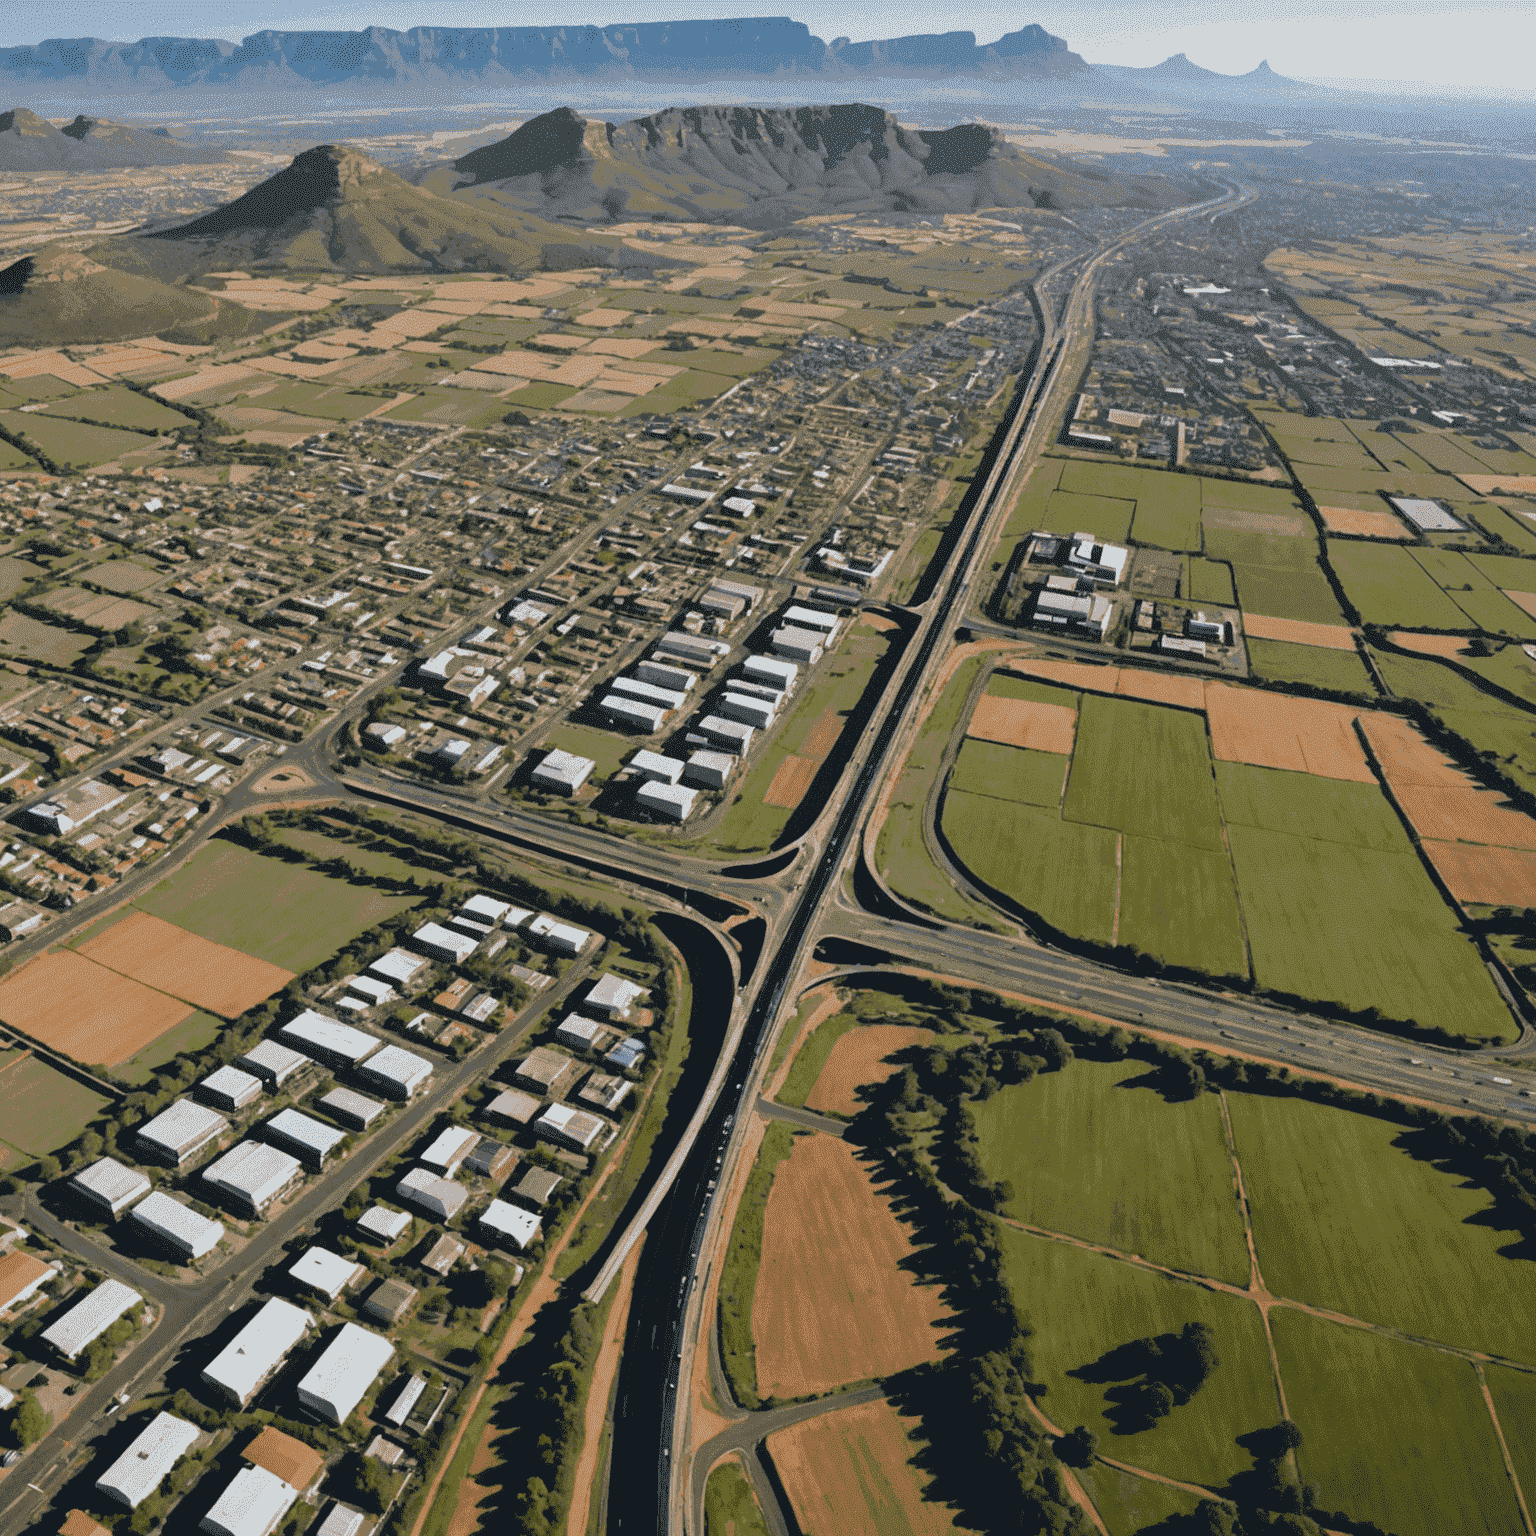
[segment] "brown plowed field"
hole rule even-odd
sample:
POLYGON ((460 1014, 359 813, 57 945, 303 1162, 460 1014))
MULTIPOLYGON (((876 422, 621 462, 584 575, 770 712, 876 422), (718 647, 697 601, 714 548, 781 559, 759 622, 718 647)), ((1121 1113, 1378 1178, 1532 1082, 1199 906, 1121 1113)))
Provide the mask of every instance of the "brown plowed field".
POLYGON ((766 1207, 761 1261, 753 1304, 753 1331, 759 1394, 791 1397, 821 1393, 848 1382, 887 1376, 937 1357, 949 1315, 935 1286, 920 1286, 899 1264, 913 1252, 908 1229, 898 1220, 847 1142, 832 1136, 817 1134, 797 1138, 793 1152, 777 1169, 766 1207))
POLYGON ((1204 709, 1204 684, 1201 678, 1145 671, 1135 668, 1119 669, 1115 692, 1120 696, 1148 702, 1176 706, 1199 711, 1204 709))
POLYGON ((1503 594, 1529 615, 1536 618, 1536 594, 1516 591, 1505 590, 1503 594))
POLYGON ((1028 700, 1004 698, 983 694, 978 700, 967 730, 968 735, 996 743, 1066 755, 1073 751, 1077 714, 1074 708, 1028 700))
POLYGON ((224 1018, 235 1018, 285 987, 295 974, 237 950, 206 940, 148 913, 136 912, 79 947, 79 953, 115 972, 224 1018))
POLYGON ((1114 693, 1120 669, 1112 666, 1097 665, 1030 658, 1010 662, 1005 670, 1074 688, 1105 694, 1114 693))
POLYGON ((845 723, 844 718, 833 709, 827 708, 814 722, 801 748, 802 755, 819 760, 825 757, 835 746, 845 723))
POLYGON ((1347 627, 1272 617, 1245 612, 1243 622, 1244 632, 1253 637, 1353 652, 1355 647, 1352 633, 1347 627))
POLYGON ((820 760, 790 754, 784 759, 763 796, 764 805, 782 808, 792 808, 798 806, 808 790, 820 766, 820 760))
POLYGON ((56 950, 37 957, 0 982, 0 1020, 82 1064, 114 1066, 125 1061, 190 1015, 187 1003, 148 988, 68 950, 56 950))
POLYGON ((1468 642, 1464 636, 1419 634, 1406 632, 1393 632, 1389 638, 1397 645, 1423 654, 1441 657, 1452 657, 1462 653, 1468 642))
POLYGON ((1384 508, 1367 510, 1362 509, 1319 505, 1318 511, 1327 529, 1331 532, 1392 539, 1408 539, 1412 535, 1403 523, 1384 508))
POLYGON ((1485 496, 1501 492, 1514 495, 1536 495, 1536 476, 1525 475, 1475 474, 1466 474, 1456 476, 1478 496, 1485 496))
POLYGON ((1356 712, 1345 706, 1211 683, 1206 686, 1207 714, 1214 757, 1221 760, 1311 773, 1318 776, 1364 783, 1377 782, 1351 726, 1356 712))
POLYGON ((913 1465, 908 1432, 916 1427, 916 1420, 904 1420, 887 1400, 879 1400, 815 1416, 769 1436, 765 1444, 792 1506, 800 1530, 838 1536, 951 1536, 956 1529, 948 1509, 923 1499, 928 1478, 913 1465))
POLYGON ((1398 801, 1421 838, 1492 845, 1505 848, 1536 850, 1536 822, 1510 806, 1495 792, 1468 783, 1459 789, 1394 784, 1389 773, 1388 780, 1398 801))
POLYGON ((855 1092, 861 1086, 882 1082, 897 1070, 896 1065, 884 1059, 907 1046, 932 1039, 933 1032, 925 1028, 908 1026, 872 1024, 853 1029, 836 1042, 806 1100, 806 1107, 815 1111, 855 1115, 864 1107, 855 1092))
POLYGON ((1460 902, 1525 907, 1536 907, 1536 851, 1424 839, 1423 847, 1451 894, 1460 902))
POLYGON ((1410 722, 1391 714, 1371 711, 1360 715, 1360 724, 1388 780, 1396 791, 1406 785, 1419 785, 1459 789, 1469 784, 1468 776, 1451 760, 1428 743, 1410 722))

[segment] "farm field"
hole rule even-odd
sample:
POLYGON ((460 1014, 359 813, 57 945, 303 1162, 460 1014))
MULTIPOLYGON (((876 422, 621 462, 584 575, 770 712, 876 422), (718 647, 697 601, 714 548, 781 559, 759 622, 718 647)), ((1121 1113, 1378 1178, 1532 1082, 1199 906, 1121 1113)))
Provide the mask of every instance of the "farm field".
POLYGON ((899 1264, 911 1251, 910 1237, 849 1145, 835 1137, 813 1133, 796 1137, 790 1156, 778 1166, 766 1205, 761 1260, 751 1312, 759 1395, 792 1397, 825 1392, 844 1384, 893 1374, 939 1356, 948 1314, 936 1287, 920 1284, 899 1264))
POLYGON ((1144 1063, 1101 1063, 1078 1058, 1062 1071, 1043 1073, 1029 1083, 1006 1086, 974 1109, 982 1163, 990 1178, 1011 1180, 1016 1194, 1005 1211, 1013 1219, 1136 1254, 1157 1263, 1246 1285, 1250 1271, 1232 1163, 1226 1146, 1219 1102, 1212 1094, 1172 1105, 1151 1084, 1136 1085, 1150 1075, 1144 1063))
POLYGON ((36 1057, 17 1055, 0 1062, 0 1147, 7 1146, 28 1157, 36 1157, 68 1145, 110 1102, 106 1097, 82 1085, 36 1057))
POLYGON ((152 446, 153 439, 139 433, 85 424, 35 413, 24 414, 0 411, 0 428, 34 446, 61 468, 70 469, 90 468, 117 458, 122 454, 152 446))
POLYGON ((916 1448, 910 1437, 916 1427, 885 1400, 839 1409, 769 1435, 766 1448, 787 1494, 801 1532, 835 1532, 842 1536, 949 1536, 956 1530, 948 1510, 924 1497, 928 1478, 912 1464, 916 1448))
POLYGON ((1246 640, 1253 676, 1268 681, 1298 683, 1333 692, 1376 696, 1375 684, 1365 666, 1353 649, 1347 651, 1252 637, 1251 633, 1246 640))
POLYGON ((1536 1414, 1536 1376, 1495 1364, 1484 1366, 1484 1372, 1490 1396, 1504 1434, 1516 1476, 1529 1501, 1529 1490, 1536 1488, 1536 1439, 1521 1432, 1521 1426, 1529 1425, 1536 1414))
POLYGON ((196 1053, 212 1044, 224 1023, 223 1019, 202 1011, 191 1015, 135 1054, 114 1066, 114 1076, 134 1086, 145 1084, 157 1069, 172 1061, 179 1053, 196 1053))
POLYGON ((1049 809, 1059 809, 1065 789, 1069 760, 1066 754, 1002 745, 970 736, 962 744, 949 781, 956 791, 994 797, 1049 809))
POLYGON ((0 649, 26 660, 46 662, 62 667, 68 667, 92 645, 92 637, 45 623, 18 612, 9 611, 0 620, 0 649))
POLYGON ((1431 1339, 1536 1365, 1536 1263, 1503 1255, 1512 1233, 1486 1223, 1493 1202, 1487 1193, 1415 1157, 1396 1143, 1415 1134, 1387 1122, 1292 1099, 1230 1093, 1229 1112, 1252 1211, 1257 1254, 1267 1285, 1275 1294, 1431 1339))
POLYGON ((899 1070, 897 1064, 887 1059, 894 1054, 933 1039, 933 1032, 926 1028, 898 1025, 865 1024, 841 1035, 831 1048, 811 1090, 804 1100, 805 1107, 817 1112, 854 1116, 864 1107, 857 1089, 881 1082, 899 1070))
MULTIPOLYGON (((1241 609, 1270 617, 1337 626, 1345 622, 1335 594, 1321 566, 1318 539, 1313 525, 1293 503, 1266 511, 1248 507, 1210 507, 1202 514, 1204 557, 1231 565, 1241 609)), ((1222 494, 1230 496, 1230 487, 1222 486, 1222 494)))
POLYGON ((66 418, 77 421, 88 421, 135 431, 162 432, 192 425, 189 417, 119 385, 111 385, 48 403, 36 414, 66 418))
POLYGON ((1321 1507, 1375 1522, 1399 1536, 1439 1536, 1452 1530, 1472 1536, 1518 1536, 1524 1529, 1472 1363, 1438 1351, 1284 1310, 1272 1314, 1272 1327, 1291 1414, 1306 1438, 1297 1458, 1302 1478, 1318 1483, 1321 1507))
MULTIPOLYGON (((231 842, 216 838, 192 857, 181 869, 133 903, 137 908, 200 936, 300 975, 331 956, 357 933, 410 907, 412 899, 354 885, 278 859, 264 857, 231 842)), ((336 844, 336 852, 351 856, 351 845, 336 844)))
POLYGON ((1477 567, 1457 551, 1427 549, 1411 551, 1405 547, 1335 540, 1330 542, 1329 557, 1348 595, 1367 622, 1408 629, 1479 631, 1529 638, 1536 633, 1536 621, 1507 599, 1477 567))

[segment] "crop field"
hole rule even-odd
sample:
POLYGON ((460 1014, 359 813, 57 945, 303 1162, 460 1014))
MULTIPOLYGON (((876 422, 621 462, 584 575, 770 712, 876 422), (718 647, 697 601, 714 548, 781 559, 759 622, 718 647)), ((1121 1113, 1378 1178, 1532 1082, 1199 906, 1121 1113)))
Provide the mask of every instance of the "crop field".
POLYGON ((1489 1394, 1504 1433, 1514 1470, 1523 1491, 1536 1490, 1536 1438, 1520 1431, 1536 1419, 1536 1376, 1491 1364, 1484 1367, 1489 1394))
POLYGON ((1059 808, 1066 782, 1068 757, 1049 751, 1034 751, 972 738, 962 743, 950 781, 955 790, 971 794, 987 795, 1051 809, 1059 808))
POLYGON ((832 1045, 810 1091, 803 1100, 805 1107, 817 1112, 854 1117, 864 1106, 858 1090, 882 1082, 899 1070, 897 1063, 889 1059, 896 1053, 934 1038, 931 1030, 915 1026, 867 1024, 840 1035, 832 1045))
POLYGON ((1341 626, 1345 619, 1319 560, 1318 540, 1312 525, 1299 512, 1265 513, 1208 509, 1203 515, 1205 557, 1226 562, 1232 567, 1240 606, 1247 613, 1341 626))
POLYGON ((1213 850, 1128 833, 1122 839, 1117 942, 1166 964, 1215 976, 1246 980, 1249 966, 1231 865, 1225 850, 1213 850))
POLYGON ((35 1157, 69 1145, 110 1101, 32 1055, 9 1058, 0 1069, 0 1147, 8 1146, 18 1153, 35 1157))
POLYGON ((109 386, 103 389, 94 389, 45 405, 38 415, 62 417, 77 421, 88 421, 135 431, 162 432, 192 425, 187 416, 122 386, 109 386))
POLYGON ((1016 1220, 1140 1255, 1161 1264, 1246 1285, 1249 1265, 1231 1158, 1226 1148, 1219 1101, 1211 1095, 1171 1104, 1148 1082, 1146 1066, 1129 1062, 1101 1063, 1078 1059, 1063 1071, 1042 1073, 1030 1083, 1006 1086, 974 1109, 983 1165, 990 1177, 1012 1181, 1016 1194, 1006 1213, 1016 1220))
POLYGON ((947 1509, 926 1499, 927 1478, 913 1463, 915 1422, 903 1419, 889 1402, 879 1401, 835 1410, 772 1433, 766 1447, 790 1501, 799 1531, 836 1533, 840 1536, 950 1536, 957 1530, 947 1509))
POLYGON ((33 445, 55 463, 68 470, 93 467, 117 458, 124 453, 149 446, 151 440, 144 435, 106 427, 93 426, 35 413, 24 414, 0 411, 0 428, 33 445))
POLYGON ((1484 1536, 1519 1536, 1524 1527, 1471 1362, 1429 1349, 1284 1310, 1273 1313, 1272 1325, 1291 1414, 1307 1438, 1297 1457, 1303 1479, 1318 1483, 1321 1507, 1374 1521, 1397 1536, 1484 1536))
POLYGON ((1504 1254, 1512 1234, 1487 1223, 1493 1201, 1485 1192, 1415 1157, 1398 1144, 1408 1132, 1383 1121, 1291 1099, 1235 1094, 1227 1096, 1238 1154, 1251 1204, 1258 1260, 1273 1293, 1415 1335, 1536 1365, 1536 1264, 1504 1254))
POLYGON ((1076 710, 1069 705, 998 696, 988 691, 979 698, 967 730, 968 735, 988 742, 1061 754, 1071 754, 1076 730, 1076 710))
POLYGON ((1347 593, 1366 621, 1392 627, 1461 631, 1478 630, 1529 637, 1536 633, 1536 622, 1510 602, 1471 562, 1457 552, 1430 550, 1410 551, 1404 547, 1336 541, 1330 545, 1330 558, 1347 593))
POLYGON ((1274 1423, 1279 1416, 1271 1366, 1259 1312, 1245 1299, 1172 1279, 1063 1242, 1006 1229, 1000 1234, 1006 1274, 1016 1307, 1035 1330, 1029 1344, 1036 1379, 1047 1385, 1046 1410, 1058 1425, 1085 1424, 1100 1436, 1102 1453, 1150 1471, 1216 1487, 1250 1464, 1249 1454, 1235 1443, 1237 1436, 1274 1423), (1126 1344, 1202 1322, 1213 1330, 1219 1364, 1202 1390, 1150 1430, 1123 1416, 1117 1395, 1132 1376, 1115 1374, 1118 1365, 1103 1358, 1126 1344))
POLYGON ((128 595, 141 591, 159 581, 163 572, 128 559, 109 559, 93 566, 81 577, 88 583, 109 592, 128 595))
POLYGON ((49 662, 61 667, 70 665, 92 645, 92 636, 50 625, 12 610, 0 618, 0 648, 28 660, 49 662))
POLYGON ((791 1155, 778 1167, 766 1205, 761 1260, 752 1305, 752 1328, 759 1395, 791 1397, 825 1392, 846 1383, 889 1375, 939 1357, 949 1315, 935 1286, 918 1284, 900 1264, 912 1250, 908 1228, 898 1220, 848 1143, 826 1134, 797 1136, 791 1155))
MULTIPOLYGON (((412 899, 354 885, 275 858, 264 857, 230 842, 216 839, 193 856, 180 870, 136 900, 134 906, 192 933, 300 975, 331 956, 357 933, 412 906, 412 899)), ((349 845, 336 844, 337 852, 351 854, 349 845)))
POLYGON ((170 1062, 180 1053, 194 1054, 212 1044, 223 1025, 224 1020, 202 1011, 193 1014, 160 1036, 133 1056, 116 1064, 113 1076, 133 1085, 145 1084, 156 1070, 170 1062))
POLYGON ((1375 683, 1352 645, 1349 650, 1258 638, 1250 633, 1246 640, 1252 675, 1267 681, 1299 683, 1333 692, 1375 696, 1375 683))
POLYGON ((77 951, 99 965, 224 1018, 233 1019, 286 986, 295 973, 198 936, 147 913, 137 910, 80 945, 77 951))
POLYGON ((38 468, 36 461, 9 442, 0 441, 0 471, 7 471, 38 468))

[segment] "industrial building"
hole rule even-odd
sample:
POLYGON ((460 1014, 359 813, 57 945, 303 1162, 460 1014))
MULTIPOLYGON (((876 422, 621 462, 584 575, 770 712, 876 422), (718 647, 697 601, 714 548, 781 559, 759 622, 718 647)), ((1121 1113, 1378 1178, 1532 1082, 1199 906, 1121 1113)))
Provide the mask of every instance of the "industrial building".
POLYGON ((0 1318, 11 1310, 21 1307, 41 1290, 42 1286, 59 1273, 57 1267, 46 1263, 32 1254, 18 1249, 0 1257, 0 1318))
POLYGON ((776 627, 770 634, 770 644, 777 655, 801 664, 812 665, 819 660, 823 652, 825 636, 818 630, 810 630, 786 624, 776 627))
POLYGON ((788 692, 794 688, 800 668, 793 662, 778 658, 752 655, 746 658, 742 665, 742 674, 747 680, 775 688, 781 692, 788 692))
POLYGON ((150 1159, 178 1168, 231 1129, 230 1122, 214 1110, 188 1099, 179 1099, 137 1129, 136 1140, 150 1159))
POLYGON ((356 1224, 359 1230, 372 1239, 388 1244, 396 1242, 411 1227, 411 1217, 406 1213, 392 1210, 381 1205, 374 1205, 359 1217, 356 1224))
POLYGON ((515 929, 532 914, 526 909, 518 908, 510 902, 494 898, 482 892, 465 899, 459 915, 491 925, 515 929))
POLYGON ((647 734, 655 734, 663 728, 672 709, 659 704, 649 703, 614 691, 602 696, 597 702, 596 708, 620 726, 647 734))
POLYGON ((278 1031, 284 1041, 307 1052, 333 1067, 356 1066, 379 1048, 382 1043, 373 1035, 306 1008, 278 1031))
POLYGON ((1065 551, 1064 563, 1071 569, 1088 577, 1100 585, 1117 586, 1123 581, 1130 554, 1128 548, 1103 543, 1089 532, 1074 532, 1065 551))
POLYGON ((695 722, 695 731, 725 750, 738 756, 745 756, 750 749, 755 732, 755 728, 742 722, 729 720, 715 714, 707 714, 695 722))
POLYGON ((262 1468, 276 1476, 306 1497, 312 1497, 317 1490, 326 1466, 325 1457, 320 1451, 273 1427, 269 1426, 257 1432, 241 1453, 242 1459, 250 1465, 262 1468))
POLYGON ((298 1497, 298 1492, 277 1476, 262 1468, 248 1466, 240 1469, 199 1523, 199 1529, 209 1536, 270 1536, 286 1515, 298 1497))
POLYGON ((595 761, 556 748, 549 751, 530 772, 530 781, 538 788, 569 796, 576 795, 596 768, 595 761))
POLYGON ((311 1171, 320 1171, 326 1158, 346 1140, 346 1133, 291 1107, 285 1107, 262 1126, 262 1134, 269 1141, 294 1155, 311 1171))
POLYGON ((535 1133, 542 1139, 582 1152, 589 1152, 606 1128, 605 1123, 597 1117, 562 1104, 550 1104, 534 1124, 535 1133))
POLYGON ((297 1159, 273 1146, 248 1140, 238 1144, 203 1170, 200 1178, 244 1214, 257 1218, 274 1201, 291 1189, 302 1177, 302 1167, 297 1159))
POLYGON ((143 1302, 143 1297, 130 1287, 118 1281, 109 1279, 102 1282, 41 1334, 41 1338, 65 1359, 71 1361, 121 1317, 143 1302))
POLYGON ((446 1277, 466 1252, 466 1245, 447 1232, 429 1236, 426 1246, 427 1250, 418 1261, 421 1267, 440 1276, 446 1277))
POLYGON ((243 1108, 258 1098, 263 1091, 261 1080, 254 1075, 232 1065, 225 1065, 218 1068, 196 1087, 195 1092, 200 1099, 222 1111, 233 1112, 243 1108))
POLYGON ((640 680, 682 694, 690 692, 697 684, 697 676, 685 668, 650 659, 643 659, 635 664, 635 671, 640 680))
POLYGON ((389 1408, 383 1414, 383 1420, 398 1429, 404 1426, 424 1392, 427 1384, 426 1377, 414 1373, 407 1380, 402 1389, 389 1408))
POLYGON ((646 1049, 643 1043, 634 1037, 627 1037, 620 1041, 607 1052, 603 1059, 606 1064, 619 1071, 624 1071, 634 1067, 643 1059, 646 1049))
POLYGON ((577 1063, 571 1058, 544 1045, 535 1048, 512 1070, 515 1081, 544 1095, 556 1096, 577 1071, 577 1063))
POLYGON ((198 1426, 161 1411, 95 1483, 96 1491, 129 1509, 135 1509, 158 1488, 162 1480, 200 1438, 198 1426))
POLYGON ((736 760, 732 754, 704 749, 695 751, 690 755, 685 768, 684 777, 707 788, 714 789, 724 788, 736 766, 736 760))
POLYGON ((361 1066, 360 1076, 390 1097, 399 1100, 409 1100, 427 1083, 433 1071, 431 1062, 422 1057, 399 1046, 389 1045, 361 1066))
POLYGON ((1036 627, 1078 634, 1098 641, 1104 638, 1113 614, 1113 603, 1111 599, 1093 590, 1090 582, 1072 576, 1052 575, 1036 589, 1029 622, 1036 627))
POLYGON ((526 1125, 538 1111, 542 1101, 539 1096, 516 1089, 509 1089, 500 1093, 486 1108, 485 1112, 487 1116, 507 1124, 526 1125))
POLYGON ((452 1178, 478 1139, 478 1132, 464 1126, 450 1125, 442 1130, 419 1156, 419 1162, 445 1177, 452 1178))
POLYGON ((821 634, 825 646, 834 642, 842 623, 835 615, 801 605, 791 604, 783 612, 782 619, 784 624, 795 628, 821 634))
POLYGON ((657 705, 668 711, 680 709, 687 703, 687 696, 685 692, 666 688, 640 680, 621 676, 611 679, 609 686, 612 692, 648 704, 657 705))
POLYGON ((546 914, 539 914, 526 926, 529 936, 540 940, 554 952, 570 956, 579 955, 591 940, 591 932, 562 922, 546 914))
POLYGON ((613 1114, 633 1090, 633 1083, 618 1075, 594 1071, 575 1095, 580 1102, 592 1108, 613 1114))
MULTIPOLYGON (((362 1264, 328 1249, 316 1246, 308 1249, 289 1267, 287 1274, 296 1285, 314 1291, 329 1302, 335 1302, 338 1297, 367 1273, 362 1264)), ((404 1226, 409 1226, 409 1218, 402 1213, 386 1213, 399 1216, 404 1226)))
POLYGON ((115 1217, 149 1192, 152 1186, 148 1177, 110 1157, 103 1157, 78 1173, 70 1180, 69 1187, 94 1209, 115 1217))
POLYGON ((388 1326, 397 1325, 420 1294, 416 1288, 398 1279, 387 1279, 380 1282, 369 1295, 362 1305, 362 1311, 375 1321, 388 1326))
POLYGON ((518 1198, 541 1208, 547 1205, 555 1192, 565 1181, 561 1176, 541 1167, 530 1167, 512 1191, 518 1198))
POLYGON ((685 766, 682 760, 665 756, 648 749, 642 749, 634 754, 629 763, 631 771, 646 780, 675 785, 681 777, 685 766))
POLYGON ((648 781, 637 789, 635 798, 638 805, 645 810, 665 819, 682 822, 691 814, 701 791, 695 788, 652 781, 648 781))
POLYGON ((440 1220, 450 1220, 461 1210, 467 1198, 467 1190, 452 1180, 440 1177, 424 1168, 413 1168, 397 1183, 395 1191, 398 1198, 416 1205, 428 1214, 440 1220))
POLYGON ((281 1299, 273 1298, 267 1301, 201 1373, 201 1381, 223 1393, 242 1409, 248 1406, 254 1396, 279 1368, 288 1354, 312 1326, 311 1314, 281 1299))
POLYGON ((491 1137, 478 1136, 474 1145, 465 1156, 463 1165, 472 1173, 495 1181, 505 1177, 516 1164, 519 1155, 514 1149, 491 1137))
POLYGON ((672 631, 664 635, 653 647, 653 658, 680 661, 690 667, 703 671, 711 670, 723 656, 729 654, 730 646, 720 641, 711 640, 680 631, 672 631))
POLYGON ((481 1230, 496 1239, 510 1242, 521 1251, 540 1234, 542 1220, 533 1214, 499 1199, 493 1199, 477 1221, 481 1230))
POLYGON ((395 1353, 390 1340, 347 1322, 298 1386, 298 1397, 302 1407, 337 1426, 345 1423, 395 1353))
POLYGON ((260 1078, 270 1089, 280 1087, 308 1064, 310 1058, 300 1052, 273 1040, 262 1040, 236 1060, 236 1065, 260 1078))
POLYGON ((213 1250, 226 1234, 222 1223, 204 1217, 164 1192, 157 1190, 148 1195, 132 1212, 129 1219, 144 1229, 149 1235, 185 1260, 200 1259, 213 1250))
POLYGON ((318 1102, 320 1107, 355 1130, 364 1130, 383 1112, 386 1106, 382 1101, 376 1100, 346 1088, 337 1088, 324 1095, 318 1102))
POLYGON ((401 991, 408 990, 419 973, 431 963, 426 957, 413 954, 403 948, 393 947, 369 965, 367 969, 370 975, 401 991))
POLYGON ((461 964, 471 956, 479 946, 479 940, 471 935, 459 932, 434 922, 428 922, 411 934, 412 942, 426 954, 441 962, 452 964, 461 964))
POLYGON ((592 984, 583 1000, 583 1006, 609 1019, 628 1019, 638 1001, 646 995, 645 989, 625 978, 606 972, 592 984))
POLYGON ((555 1038, 558 1043, 570 1049, 581 1051, 592 1051, 595 1047, 599 1036, 608 1033, 605 1026, 572 1013, 565 1017, 555 1031, 555 1038))
POLYGON ((738 691, 727 691, 720 700, 717 707, 723 717, 753 726, 758 729, 765 729, 773 725, 778 710, 769 700, 738 691))

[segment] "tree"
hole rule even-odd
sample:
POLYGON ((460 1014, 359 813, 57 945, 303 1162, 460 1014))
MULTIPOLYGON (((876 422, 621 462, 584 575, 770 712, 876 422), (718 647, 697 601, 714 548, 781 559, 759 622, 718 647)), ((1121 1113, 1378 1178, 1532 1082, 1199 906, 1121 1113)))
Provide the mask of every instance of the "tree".
POLYGON ((1071 1047, 1057 1029, 1048 1028, 1039 1031, 1036 1036, 1037 1049, 1045 1061, 1047 1070, 1061 1070, 1074 1059, 1071 1047))
POLYGON ((1174 1394, 1168 1386, 1161 1382, 1150 1382, 1144 1388, 1141 1395, 1141 1402, 1146 1418, 1154 1422, 1167 1416, 1175 1404, 1174 1394))
POLYGON ((19 1445, 24 1449, 34 1444, 45 1435, 51 1423, 51 1417, 43 1410, 34 1393, 28 1390, 20 1393, 12 1416, 12 1432, 19 1445))
POLYGON ((1299 1427, 1292 1421, 1286 1419, 1277 1424, 1270 1433, 1271 1442, 1275 1448, 1275 1453, 1277 1457, 1300 1448, 1303 1443, 1303 1435, 1299 1427))
POLYGON ((1056 1451, 1059 1460, 1070 1466, 1083 1467, 1090 1465, 1096 1453, 1099 1441, 1098 1436, 1086 1426, 1080 1425, 1057 1442, 1056 1451))
POLYGON ((343 1461, 342 1476, 350 1487, 357 1502, 367 1509, 381 1514, 387 1507, 393 1492, 390 1475, 382 1463, 375 1458, 352 1450, 343 1461))

